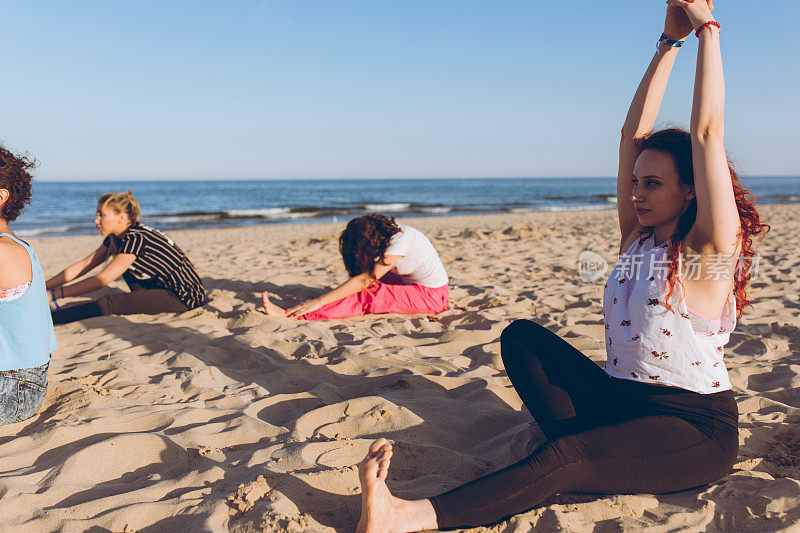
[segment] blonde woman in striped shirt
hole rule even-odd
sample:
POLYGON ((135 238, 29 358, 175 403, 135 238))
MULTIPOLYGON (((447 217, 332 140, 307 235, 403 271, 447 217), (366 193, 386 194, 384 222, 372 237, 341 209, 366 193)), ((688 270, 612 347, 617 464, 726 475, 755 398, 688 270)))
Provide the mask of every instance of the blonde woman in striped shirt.
POLYGON ((166 234, 138 223, 140 209, 131 192, 111 193, 100 196, 94 223, 102 235, 106 236, 101 246, 85 258, 71 265, 47 281, 46 286, 54 309, 52 314, 54 323, 61 324, 103 315, 178 313, 198 307, 205 302, 205 289, 190 260, 166 234), (108 295, 93 301, 60 308, 59 300, 92 292, 108 285, 119 277, 123 277, 131 292, 108 295), (111 261, 98 273, 75 283, 69 284, 88 273, 111 257, 111 261))

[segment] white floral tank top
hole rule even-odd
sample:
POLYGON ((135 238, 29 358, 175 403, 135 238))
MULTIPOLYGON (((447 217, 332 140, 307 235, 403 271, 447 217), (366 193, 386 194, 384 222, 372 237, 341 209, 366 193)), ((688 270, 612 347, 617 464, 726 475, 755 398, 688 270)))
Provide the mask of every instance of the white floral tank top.
POLYGON ((719 321, 700 320, 687 309, 680 284, 676 282, 671 302, 672 312, 663 304, 667 292, 666 279, 670 262, 667 256, 667 243, 655 247, 654 238, 650 236, 636 241, 623 255, 611 274, 604 290, 604 313, 607 359, 605 371, 613 377, 676 387, 704 394, 730 389, 731 385, 723 359, 724 347, 736 325, 736 305, 733 293, 729 294, 719 321))

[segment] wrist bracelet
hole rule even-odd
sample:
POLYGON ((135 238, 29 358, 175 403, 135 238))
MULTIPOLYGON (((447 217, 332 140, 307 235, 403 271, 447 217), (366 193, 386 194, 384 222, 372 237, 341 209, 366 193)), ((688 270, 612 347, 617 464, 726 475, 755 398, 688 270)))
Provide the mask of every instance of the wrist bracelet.
POLYGON ((679 48, 684 44, 685 40, 675 40, 668 38, 663 32, 659 39, 657 44, 664 44, 671 47, 679 48))
POLYGON ((700 32, 706 27, 714 26, 715 27, 719 30, 721 30, 721 27, 719 23, 713 20, 712 20, 705 23, 698 27, 695 31, 695 36, 699 38, 700 32))
POLYGON ((50 291, 51 297, 55 307, 55 311, 59 311, 61 310, 59 304, 58 306, 57 300, 55 296, 55 289, 51 289, 50 291))

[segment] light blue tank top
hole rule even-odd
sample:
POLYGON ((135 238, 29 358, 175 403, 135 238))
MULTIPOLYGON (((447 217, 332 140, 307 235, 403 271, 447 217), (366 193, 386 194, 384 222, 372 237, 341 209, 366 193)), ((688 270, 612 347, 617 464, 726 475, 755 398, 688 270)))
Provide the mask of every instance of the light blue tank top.
POLYGON ((32 279, 29 289, 20 297, 9 301, 0 301, 0 371, 15 370, 41 366, 49 361, 51 352, 57 348, 57 344, 48 301, 43 270, 33 249, 24 242, 7 233, 0 233, 0 236, 7 236, 24 247, 28 252, 31 262, 32 279))

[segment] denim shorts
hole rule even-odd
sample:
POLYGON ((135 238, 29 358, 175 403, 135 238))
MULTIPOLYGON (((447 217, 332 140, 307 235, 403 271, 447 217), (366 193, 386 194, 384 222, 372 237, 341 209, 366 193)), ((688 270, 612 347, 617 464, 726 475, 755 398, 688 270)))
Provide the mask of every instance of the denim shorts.
POLYGON ((0 371, 0 424, 18 422, 33 416, 39 408, 45 395, 48 382, 47 373, 48 375, 49 362, 44 365, 38 367, 16 370, 0 371))

